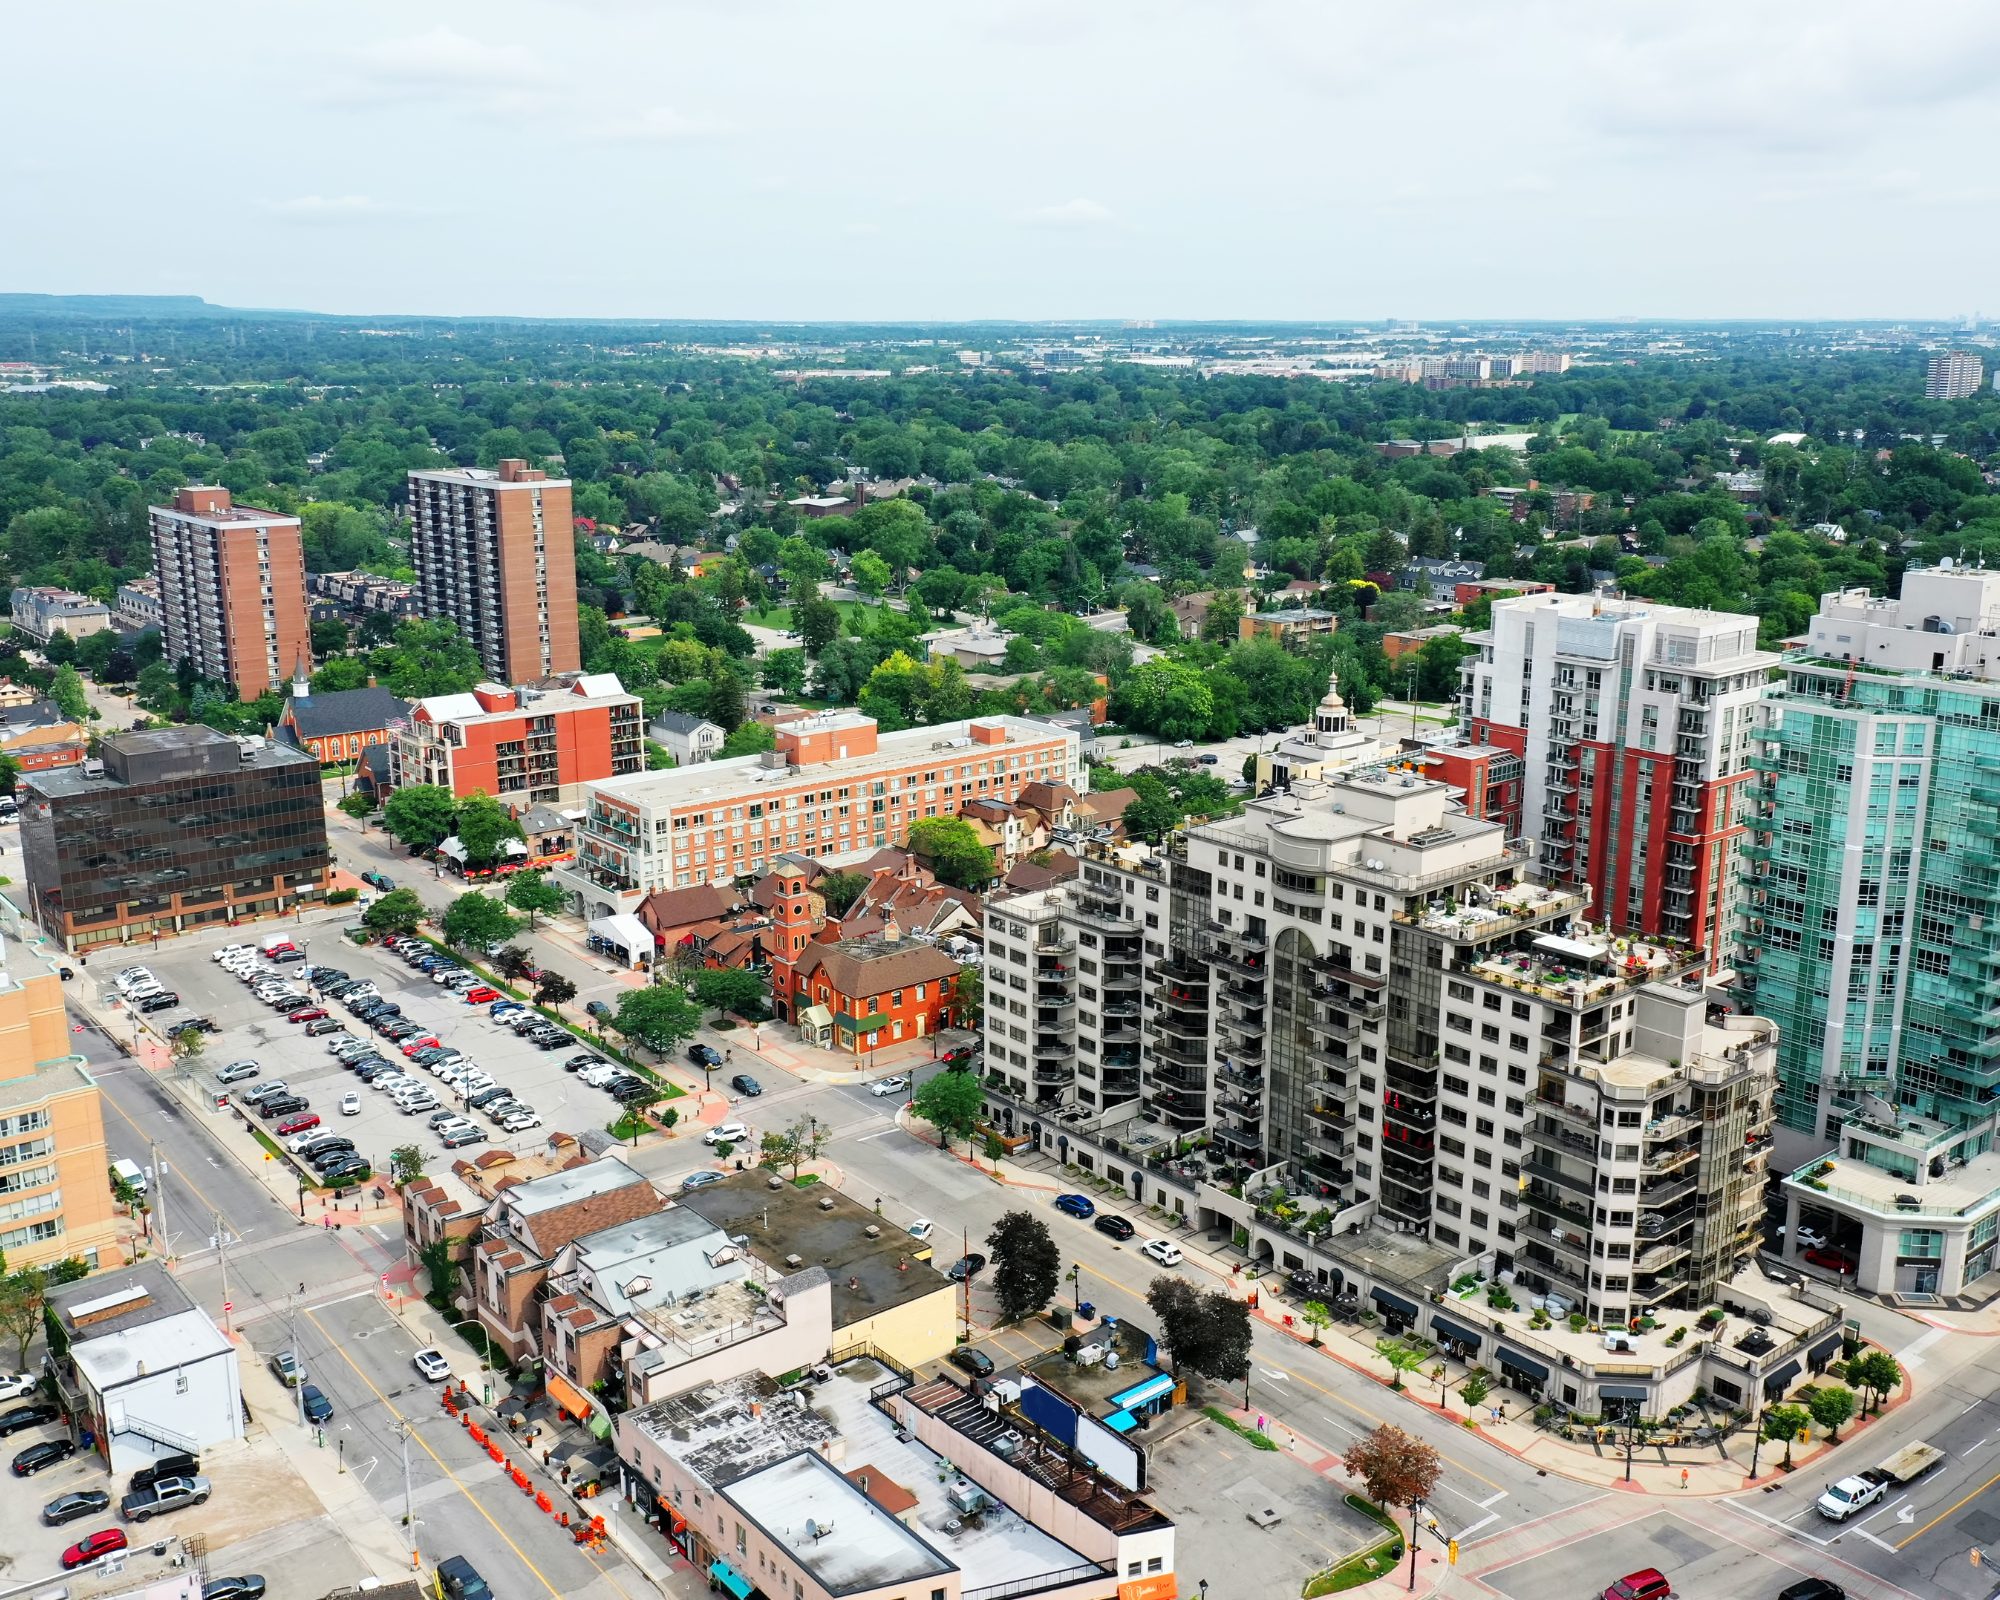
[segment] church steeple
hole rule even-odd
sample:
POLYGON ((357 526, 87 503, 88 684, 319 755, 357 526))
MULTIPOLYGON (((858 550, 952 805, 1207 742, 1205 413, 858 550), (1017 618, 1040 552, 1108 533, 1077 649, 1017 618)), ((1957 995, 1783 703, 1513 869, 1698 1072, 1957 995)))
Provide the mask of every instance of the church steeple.
POLYGON ((296 659, 292 687, 292 698, 295 702, 309 699, 311 695, 310 675, 308 671, 305 654, 301 653, 296 659))
POLYGON ((1315 714, 1315 742, 1322 746, 1331 747, 1344 741, 1350 731, 1349 715, 1344 700, 1339 692, 1337 672, 1330 675, 1328 688, 1315 714))

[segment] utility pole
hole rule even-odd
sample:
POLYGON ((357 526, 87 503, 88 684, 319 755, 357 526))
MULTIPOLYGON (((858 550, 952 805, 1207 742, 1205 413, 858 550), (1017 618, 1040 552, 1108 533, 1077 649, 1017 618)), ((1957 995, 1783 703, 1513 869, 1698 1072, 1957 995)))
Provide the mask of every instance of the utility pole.
POLYGON ((154 1191, 154 1209, 158 1221, 160 1244, 163 1255, 170 1261, 173 1254, 170 1236, 168 1229, 165 1190, 166 1169, 158 1154, 157 1142, 149 1138, 149 1160, 154 1191))
POLYGON ((220 1214, 211 1210, 211 1219, 215 1234, 221 1282, 222 1302, 226 1335, 233 1343, 233 1311, 228 1284, 226 1248, 228 1238, 220 1214))
POLYGON ((289 1298, 289 1327, 290 1349, 294 1372, 298 1380, 294 1388, 298 1419, 302 1427, 307 1425, 304 1396, 305 1378, 304 1367, 300 1354, 297 1330, 297 1317, 300 1299, 296 1293, 289 1298))
POLYGON ((400 1442, 405 1504, 404 1511, 404 1522, 409 1534, 412 1570, 419 1570, 420 1564, 416 1521, 413 1516, 412 1490, 408 1446, 412 1423, 408 1418, 400 1420, 398 1430, 400 1442))

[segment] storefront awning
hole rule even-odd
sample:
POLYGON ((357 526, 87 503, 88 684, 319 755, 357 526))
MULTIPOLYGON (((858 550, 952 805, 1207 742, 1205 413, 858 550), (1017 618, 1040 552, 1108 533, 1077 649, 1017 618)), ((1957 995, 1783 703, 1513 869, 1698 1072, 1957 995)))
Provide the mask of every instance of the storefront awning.
POLYGON ((1130 1411, 1120 1410, 1103 1419, 1105 1425, 1113 1431, 1121 1434, 1132 1431, 1136 1425, 1136 1419, 1130 1411))
POLYGON ((1763 1391, 1767 1399, 1781 1394, 1801 1373, 1801 1363, 1796 1359, 1792 1359, 1765 1375, 1762 1381, 1763 1391))
POLYGON ((588 1431, 601 1441, 607 1441, 611 1438, 613 1427, 611 1419, 600 1409, 591 1413, 584 1423, 588 1431))
POLYGON ((1606 1384, 1600 1386, 1599 1392, 1601 1400, 1623 1400, 1644 1401, 1648 1396, 1649 1390, 1642 1386, 1612 1385, 1606 1384))
POLYGON ((718 1582, 738 1600, 747 1600, 755 1586, 726 1561, 717 1559, 711 1566, 708 1572, 709 1577, 718 1582))
POLYGON ((1170 1374, 1158 1375, 1113 1396, 1111 1403, 1119 1408, 1128 1410, 1172 1391, 1176 1382, 1170 1374))
POLYGON ((1383 1310, 1404 1318, 1413 1319, 1418 1315, 1418 1307, 1416 1303, 1381 1288, 1374 1288, 1371 1297, 1373 1302, 1383 1310))
POLYGON ((798 1020, 802 1026, 823 1030, 831 1025, 833 1020, 830 1010, 824 1005, 815 1004, 800 1011, 798 1020))
POLYGON ((1431 1332, 1435 1337, 1452 1340, 1475 1352, 1481 1347, 1483 1336, 1463 1325, 1452 1321, 1434 1313, 1431 1319, 1431 1332))
POLYGON ((1546 1382, 1549 1377, 1549 1368, 1542 1362, 1504 1345, 1496 1346, 1498 1358, 1502 1366, 1519 1372, 1538 1382, 1546 1382))
POLYGON ((1808 1359, 1815 1368, 1820 1368, 1830 1362, 1834 1355, 1843 1348, 1843 1336, 1839 1333, 1833 1333, 1811 1349, 1808 1359))
POLYGON ((551 1399, 572 1416, 580 1419, 590 1417, 597 1409, 593 1400, 566 1377, 552 1370, 545 1370, 545 1386, 551 1399))

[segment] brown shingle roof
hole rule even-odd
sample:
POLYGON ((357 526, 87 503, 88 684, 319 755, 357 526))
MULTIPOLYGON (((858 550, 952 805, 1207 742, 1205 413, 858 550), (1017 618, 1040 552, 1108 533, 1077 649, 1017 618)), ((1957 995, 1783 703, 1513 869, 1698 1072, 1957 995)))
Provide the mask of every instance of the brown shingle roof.
POLYGON ((1135 788, 1122 788, 1084 796, 1079 802, 1079 809, 1087 811, 1099 819, 1105 821, 1115 821, 1121 818, 1125 807, 1139 797, 1135 788))
POLYGON ((641 922, 656 934, 680 930, 703 921, 724 916, 734 904, 734 897, 711 883, 678 889, 656 891, 646 896, 636 910, 641 922))
POLYGON ((636 1175, 632 1182, 521 1218, 519 1225, 525 1241, 547 1259, 579 1237, 622 1223, 635 1221, 663 1210, 666 1204, 648 1181, 636 1175))
POLYGON ((802 955, 798 971, 808 980, 821 975, 837 995, 853 998, 872 996, 920 982, 936 981, 957 976, 961 964, 933 946, 846 942, 822 947, 809 947, 802 955))

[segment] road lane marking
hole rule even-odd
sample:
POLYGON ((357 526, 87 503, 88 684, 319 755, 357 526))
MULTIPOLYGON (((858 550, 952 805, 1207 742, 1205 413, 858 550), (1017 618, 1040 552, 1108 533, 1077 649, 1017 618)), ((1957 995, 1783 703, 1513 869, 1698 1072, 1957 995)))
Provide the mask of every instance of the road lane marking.
POLYGON ((1897 1358, 1906 1369, 1922 1366, 1925 1359, 1923 1352, 1944 1337, 1948 1329, 1934 1327, 1897 1352, 1897 1358))
POLYGON ((1738 1505, 1734 1500, 1724 1500, 1724 1504, 1742 1514, 1754 1517, 1797 1538, 1813 1544, 1823 1549, 1829 1548, 1832 1540, 1807 1534, 1803 1530, 1789 1527, 1787 1522, 1771 1516, 1754 1507, 1738 1505))
POLYGON ((1890 1553, 1896 1553, 1897 1547, 1885 1540, 1863 1529, 1856 1528, 1854 1532, 1890 1553))
POLYGON ((1996 1474, 1895 1545, 1894 1548, 1900 1551, 1975 1498, 2000 1481, 2000 1474, 1996 1474))
POLYGON ((1507 1497, 1509 1491, 1502 1490, 1478 1503, 1482 1509, 1489 1508, 1500 1500, 1507 1497))
POLYGON ((1482 1520, 1460 1530, 1455 1537, 1459 1540, 1468 1540, 1481 1529, 1499 1520, 1498 1513, 1491 1513, 1482 1520))

